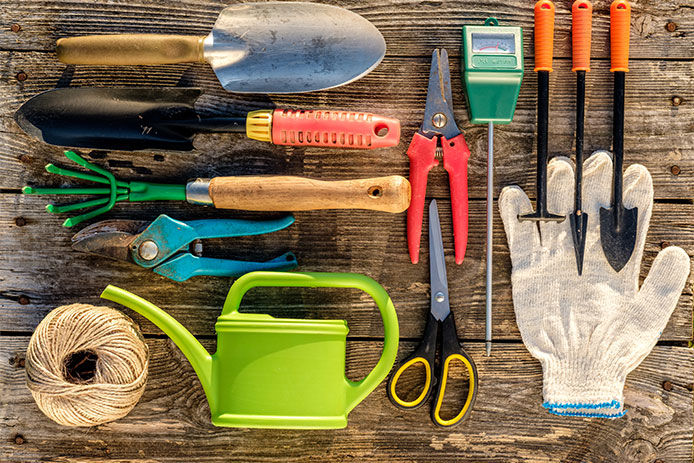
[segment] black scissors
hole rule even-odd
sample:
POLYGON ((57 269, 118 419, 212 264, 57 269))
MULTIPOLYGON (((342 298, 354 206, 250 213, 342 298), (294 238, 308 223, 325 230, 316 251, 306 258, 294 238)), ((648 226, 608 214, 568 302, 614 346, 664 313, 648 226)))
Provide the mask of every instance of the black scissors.
POLYGON ((478 385, 478 378, 475 364, 471 357, 463 350, 458 341, 454 318, 449 305, 447 277, 438 211, 436 201, 432 200, 429 207, 429 229, 431 308, 422 341, 411 356, 405 360, 390 378, 387 388, 388 396, 397 407, 404 409, 418 408, 428 399, 435 386, 438 388, 431 413, 431 418, 435 424, 444 427, 452 426, 467 418, 475 402, 478 385), (454 360, 460 360, 467 368, 469 381, 466 401, 457 415, 450 419, 443 419, 440 414, 448 377, 450 363, 454 360), (406 370, 417 363, 423 364, 425 368, 425 381, 421 393, 413 401, 407 401, 397 395, 396 386, 399 379, 406 370), (432 374, 439 339, 441 340, 440 357, 436 373, 432 374))

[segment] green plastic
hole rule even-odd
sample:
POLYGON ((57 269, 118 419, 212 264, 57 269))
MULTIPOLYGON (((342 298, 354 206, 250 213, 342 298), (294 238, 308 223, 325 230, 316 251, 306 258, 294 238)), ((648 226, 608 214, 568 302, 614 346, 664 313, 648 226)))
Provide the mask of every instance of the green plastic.
POLYGON ((190 361, 203 386, 210 407, 212 423, 217 426, 265 428, 298 428, 329 429, 346 427, 348 413, 371 392, 388 374, 396 358, 399 339, 397 316, 392 302, 386 291, 374 280, 363 275, 346 273, 308 273, 252 272, 237 279, 230 289, 222 313, 215 326, 217 334, 217 352, 211 356, 184 327, 165 312, 147 301, 119 288, 109 285, 100 297, 125 305, 149 319, 169 336, 190 361), (348 328, 345 320, 305 320, 278 318, 265 314, 240 313, 238 309, 244 294, 253 287, 323 287, 360 289, 372 297, 380 310, 384 326, 384 344, 381 357, 372 371, 360 381, 351 381, 345 377, 345 353, 348 328))
POLYGON ((499 26, 497 19, 489 17, 482 26, 463 26, 462 35, 461 66, 463 70, 462 76, 471 124, 478 124, 491 122, 495 124, 507 124, 512 122, 523 76, 523 49, 522 28, 514 26, 499 26), (481 47, 477 45, 485 43, 498 45, 495 48, 491 46, 481 47), (477 50, 472 46, 477 46, 477 50))
POLYGON ((100 176, 66 169, 50 164, 45 166, 46 171, 54 174, 109 185, 109 188, 36 188, 25 186, 22 190, 23 194, 38 195, 85 195, 89 194, 106 195, 106 197, 65 205, 57 205, 49 204, 45 209, 51 213, 62 213, 95 207, 99 208, 65 220, 63 224, 67 228, 76 225, 106 212, 113 208, 116 202, 127 201, 178 200, 186 200, 186 185, 159 184, 146 182, 126 182, 118 180, 108 171, 87 161, 73 151, 65 151, 63 155, 84 168, 100 174, 100 176))

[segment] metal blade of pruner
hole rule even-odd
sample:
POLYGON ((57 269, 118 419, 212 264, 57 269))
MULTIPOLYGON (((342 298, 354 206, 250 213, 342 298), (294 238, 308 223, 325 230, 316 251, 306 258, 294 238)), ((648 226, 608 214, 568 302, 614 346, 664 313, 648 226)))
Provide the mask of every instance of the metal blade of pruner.
POLYGON ((430 73, 425 110, 424 120, 421 126, 421 132, 428 135, 432 134, 441 135, 447 139, 451 139, 460 134, 461 132, 455 121, 452 100, 451 81, 449 67, 448 55, 446 49, 435 49, 432 54, 430 73))

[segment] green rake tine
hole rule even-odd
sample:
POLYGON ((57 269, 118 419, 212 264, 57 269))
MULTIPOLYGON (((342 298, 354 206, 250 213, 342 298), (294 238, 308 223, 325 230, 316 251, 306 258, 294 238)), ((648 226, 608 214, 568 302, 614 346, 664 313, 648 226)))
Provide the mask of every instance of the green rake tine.
MULTIPOLYGON (((25 194, 34 195, 80 195, 103 194, 107 195, 111 193, 111 188, 36 188, 27 186, 22 188, 22 192, 25 194)), ((128 194, 129 190, 126 188, 116 188, 116 194, 128 194)))
MULTIPOLYGON (((99 202, 103 203, 108 201, 107 205, 83 214, 73 217, 69 218, 64 221, 62 225, 68 228, 73 226, 109 211, 112 207, 111 203, 110 198, 104 198, 100 200, 88 201, 94 203, 99 202)), ((124 195, 116 197, 115 201, 121 201, 127 199, 127 195, 124 195)), ((69 206, 63 206, 68 208, 69 206)))
POLYGON ((76 153, 72 151, 65 151, 64 155, 69 159, 86 169, 91 170, 106 177, 111 188, 109 195, 108 203, 104 206, 96 210, 65 221, 63 225, 67 227, 75 225, 80 222, 111 210, 115 204, 117 195, 116 188, 116 179, 110 172, 85 160, 76 153))
MULTIPOLYGON (((103 177, 85 173, 81 172, 74 171, 67 169, 59 167, 51 163, 45 166, 45 170, 50 173, 63 176, 76 178, 103 184, 109 184, 109 180, 103 177)), ((127 188, 129 183, 125 182, 116 180, 116 186, 123 188, 127 188)))
MULTIPOLYGON (((62 205, 58 205, 50 204, 46 206, 46 210, 50 213, 57 214, 69 212, 76 210, 99 206, 109 203, 109 198, 102 198, 100 199, 88 200, 86 201, 72 204, 62 205)), ((117 196, 116 201, 120 201, 127 200, 127 194, 117 196)))

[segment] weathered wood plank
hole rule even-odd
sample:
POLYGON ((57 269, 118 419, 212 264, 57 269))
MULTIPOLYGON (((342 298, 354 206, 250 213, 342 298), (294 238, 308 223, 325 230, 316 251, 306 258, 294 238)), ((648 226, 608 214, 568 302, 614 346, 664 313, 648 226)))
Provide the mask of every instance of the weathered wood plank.
MULTIPOLYGON (((155 0, 113 1, 96 4, 88 0, 73 0, 67 1, 45 0, 33 2, 18 0, 6 0, 0 7, 0 15, 4 20, 4 33, 0 35, 0 48, 10 50, 31 50, 52 51, 58 38, 76 35, 137 32, 206 35, 212 27, 219 13, 229 3, 221 0, 194 0, 159 2, 155 0), (9 26, 14 23, 21 25, 21 32, 11 32, 9 26)), ((460 46, 460 29, 462 25, 482 23, 488 16, 495 16, 505 23, 524 27, 524 49, 527 56, 532 56, 533 9, 532 3, 516 0, 500 2, 389 0, 367 2, 337 0, 323 2, 345 7, 364 16, 377 26, 387 40, 389 56, 426 55, 431 48, 442 46, 457 52, 460 46)), ((631 58, 691 58, 694 54, 694 45, 689 38, 694 31, 694 13, 686 0, 634 2, 632 6, 631 37, 631 58), (664 28, 668 22, 673 22, 678 26, 673 33, 664 28)), ((594 1, 593 38, 593 56, 607 58, 609 51, 609 0, 594 1)), ((571 22, 570 3, 557 3, 554 56, 571 57, 570 32, 571 22)))
MULTIPOLYGON (((229 287, 227 278, 195 277, 183 283, 176 283, 133 265, 93 257, 70 249, 70 237, 78 230, 69 230, 60 226, 64 216, 54 216, 44 212, 45 198, 4 194, 0 198, 0 256, 0 326, 9 331, 30 331, 53 307, 78 301, 97 304, 104 303, 97 296, 108 283, 121 286, 165 308, 195 334, 210 334, 229 287), (14 220, 22 216, 27 224, 18 228, 14 220), (19 299, 22 294, 30 303, 22 305, 19 299)), ((263 236, 210 241, 209 255, 259 260, 276 256, 290 250, 297 252, 301 270, 356 272, 372 276, 388 290, 397 308, 403 337, 418 338, 423 330, 424 315, 429 309, 426 221, 424 227, 420 265, 409 263, 405 238, 405 215, 356 211, 317 211, 295 214, 297 222, 286 230, 263 236)), ((482 339, 484 331, 485 271, 485 202, 471 201, 469 242, 465 262, 459 267, 453 263, 453 244, 449 201, 441 200, 440 209, 451 296, 460 335, 467 339, 482 339)), ((248 310, 266 310, 273 314, 297 317, 348 319, 352 337, 382 336, 381 322, 367 295, 355 292, 284 289, 263 289, 249 294, 245 300, 248 310)), ((642 271, 642 279, 664 242, 681 246, 694 256, 694 205, 656 204, 648 237, 642 271)), ((519 339, 511 298, 510 263, 504 231, 498 214, 495 221, 494 339, 519 339)), ((156 205, 120 204, 107 217, 152 220, 159 212, 186 219, 234 216, 226 212, 184 204, 164 202, 156 205)), ((692 338, 692 276, 661 339, 685 341, 692 338)), ((161 333, 158 329, 136 315, 147 333, 161 333)))
MULTIPOLYGON (((297 97, 254 97, 231 95, 219 89, 212 71, 203 66, 183 67, 172 66, 144 73, 129 67, 120 74, 101 68, 91 71, 81 68, 61 79, 64 68, 43 54, 32 53, 4 54, 4 58, 30 75, 29 80, 18 84, 11 70, 0 83, 0 169, 6 174, 0 181, 0 188, 19 188, 28 182, 53 181, 41 171, 45 162, 60 159, 60 149, 37 143, 21 131, 10 116, 24 101, 39 92, 67 83, 79 85, 200 85, 209 90, 199 103, 204 111, 228 113, 275 105, 294 107, 332 107, 379 112, 401 118, 403 125, 403 135, 399 146, 367 152, 284 148, 250 140, 238 134, 199 135, 196 140, 198 152, 188 153, 112 153, 110 158, 133 163, 136 172, 125 171, 123 175, 133 179, 139 172, 141 178, 186 178, 196 175, 248 173, 282 173, 330 178, 367 177, 375 174, 408 174, 408 160, 404 154, 412 134, 421 121, 425 99, 429 65, 427 59, 406 59, 407 65, 388 59, 371 75, 344 88, 297 97)), ((694 198, 694 192, 694 108, 694 80, 686 77, 694 74, 694 62, 635 62, 627 80, 626 163, 638 162, 646 165, 654 176, 656 198, 694 198), (671 101, 674 94, 685 102, 676 108, 671 101), (679 167, 679 174, 673 174, 672 166, 679 167)), ((530 66, 522 88, 514 123, 495 129, 495 177, 497 193, 503 185, 514 183, 533 189, 535 173, 535 131, 536 78, 530 66)), ((549 147, 553 155, 571 155, 574 147, 574 78, 568 61, 557 67, 552 78, 549 147)), ((611 146, 611 78, 606 61, 595 65, 589 79, 585 151, 611 146)), ((469 125, 459 79, 453 78, 456 114, 471 150, 469 181, 471 198, 485 198, 487 127, 469 125)), ((442 169, 435 169, 430 178, 429 194, 438 197, 448 197, 448 180, 442 169)))
MULTIPOLYGON (((4 393, 0 397, 0 459, 6 462, 49 461, 93 462, 97 461, 168 462, 190 461, 209 462, 236 461, 340 461, 409 462, 475 461, 598 462, 662 461, 687 463, 692 461, 692 371, 694 367, 694 351, 685 348, 658 346, 628 378, 625 389, 626 417, 614 420, 562 418, 551 415, 540 407, 542 376, 540 366, 521 345, 501 345, 491 358, 484 357, 483 344, 465 344, 477 365, 481 382, 476 405, 469 420, 454 428, 436 428, 429 419, 428 405, 415 411, 402 411, 389 404, 383 384, 351 412, 347 429, 317 431, 214 428, 209 422, 209 411, 201 386, 188 362, 169 340, 148 338, 151 354, 148 385, 140 402, 126 418, 99 427, 74 429, 61 427, 44 417, 36 406, 24 382, 24 372, 17 360, 23 357, 29 338, 3 336, 0 340, 0 384, 4 393), (663 389, 665 380, 673 385, 670 391, 663 389), (20 435, 23 443, 14 443, 20 435)), ((348 377, 361 378, 375 364, 381 350, 378 342, 349 342, 348 347, 348 377)), ((401 358, 414 347, 408 342, 401 345, 401 358)), ((214 340, 204 340, 205 346, 213 350, 214 340)))

